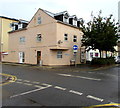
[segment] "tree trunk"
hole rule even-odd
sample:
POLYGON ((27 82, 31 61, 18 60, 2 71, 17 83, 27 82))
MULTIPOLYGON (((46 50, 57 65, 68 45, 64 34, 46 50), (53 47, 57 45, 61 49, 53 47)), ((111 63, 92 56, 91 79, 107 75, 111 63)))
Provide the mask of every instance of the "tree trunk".
POLYGON ((107 57, 107 51, 105 51, 106 53, 106 59, 107 57))
POLYGON ((102 53, 101 55, 101 50, 99 50, 100 55, 100 59, 101 57, 102 53))

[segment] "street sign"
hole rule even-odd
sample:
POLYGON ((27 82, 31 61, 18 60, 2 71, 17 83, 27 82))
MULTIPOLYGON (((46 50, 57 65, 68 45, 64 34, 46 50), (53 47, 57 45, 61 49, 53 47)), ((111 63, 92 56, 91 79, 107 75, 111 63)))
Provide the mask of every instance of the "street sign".
POLYGON ((73 50, 74 53, 77 53, 77 50, 73 50))
POLYGON ((77 44, 76 46, 75 44, 73 47, 73 50, 77 50, 78 48, 77 44))

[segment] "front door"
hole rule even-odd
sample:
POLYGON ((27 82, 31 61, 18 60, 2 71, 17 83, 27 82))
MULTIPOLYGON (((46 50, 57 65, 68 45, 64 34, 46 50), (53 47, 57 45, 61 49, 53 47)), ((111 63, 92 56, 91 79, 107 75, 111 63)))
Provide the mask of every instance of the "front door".
POLYGON ((37 64, 40 64, 41 58, 41 51, 37 51, 37 64))
POLYGON ((24 63, 24 59, 25 55, 24 52, 19 52, 19 63, 24 63))

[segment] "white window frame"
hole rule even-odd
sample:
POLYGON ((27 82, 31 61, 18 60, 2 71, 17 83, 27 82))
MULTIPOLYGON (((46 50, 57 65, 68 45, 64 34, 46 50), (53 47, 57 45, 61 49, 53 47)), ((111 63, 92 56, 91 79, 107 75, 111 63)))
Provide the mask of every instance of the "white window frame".
POLYGON ((90 52, 90 57, 93 58, 94 54, 93 56, 93 52, 90 52))
POLYGON ((63 16, 63 22, 68 23, 69 23, 69 17, 68 13, 65 13, 63 16))
POLYGON ((18 24, 18 29, 22 29, 23 25, 24 24, 18 24))
POLYGON ((64 16, 63 15, 64 21, 65 23, 69 23, 69 18, 68 18, 64 16))
POLYGON ((68 34, 66 32, 64 35, 64 41, 68 41, 68 34))
POLYGON ((77 26, 77 20, 73 19, 73 25, 76 26, 77 26))
POLYGON ((77 42, 77 36, 75 34, 73 37, 73 42, 77 42))
POLYGON ((37 34, 36 40, 37 42, 41 42, 42 38, 42 35, 41 34, 37 34))
POLYGON ((57 57, 58 59, 62 59, 63 56, 62 51, 57 51, 57 57))
POLYGON ((37 19, 37 23, 38 25, 41 24, 41 17, 38 17, 37 19))

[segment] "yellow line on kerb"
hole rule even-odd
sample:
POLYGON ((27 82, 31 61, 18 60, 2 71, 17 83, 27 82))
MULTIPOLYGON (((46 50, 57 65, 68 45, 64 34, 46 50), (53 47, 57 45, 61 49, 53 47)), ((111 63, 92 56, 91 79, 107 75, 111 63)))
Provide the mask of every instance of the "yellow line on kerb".
POLYGON ((12 75, 0 73, 0 75, 6 76, 9 77, 13 78, 9 81, 2 84, 0 84, 0 86, 2 86, 16 81, 17 79, 17 77, 12 75))
MULTIPOLYGON (((94 108, 101 107, 101 108, 105 106, 109 106, 107 107, 111 106, 116 106, 117 107, 118 106, 119 108, 120 104, 118 103, 113 103, 109 104, 105 104, 99 105, 95 105, 87 107, 82 107, 85 108, 94 108)), ((112 108, 114 107, 110 107, 112 108)))

